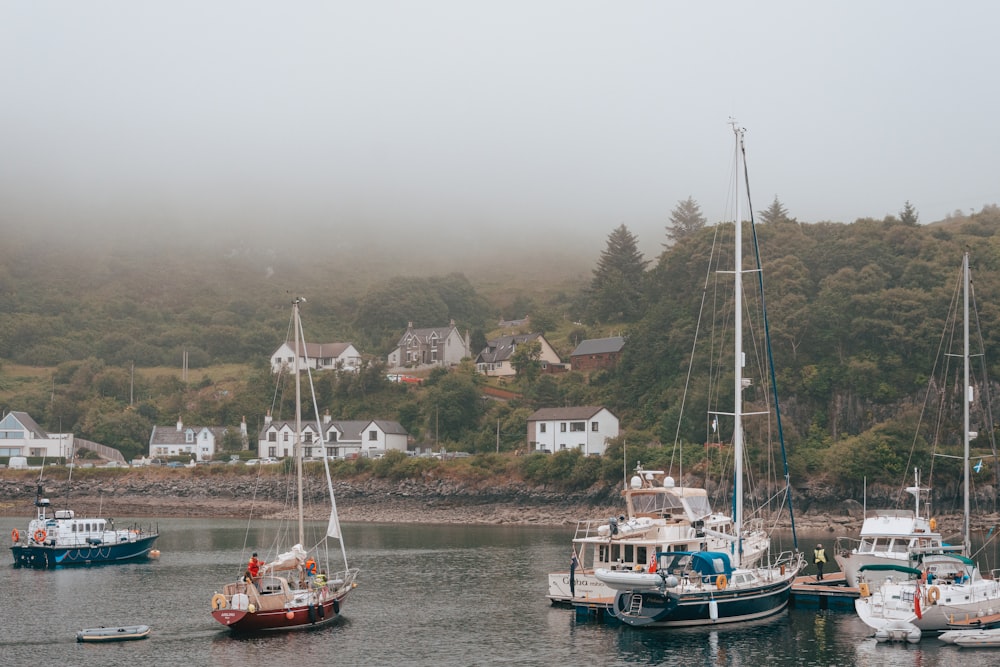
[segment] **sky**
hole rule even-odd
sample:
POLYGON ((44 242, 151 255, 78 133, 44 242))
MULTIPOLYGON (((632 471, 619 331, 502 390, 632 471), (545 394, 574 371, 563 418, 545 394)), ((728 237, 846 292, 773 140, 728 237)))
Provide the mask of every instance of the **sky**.
POLYGON ((70 230, 79 238, 116 229, 137 237, 156 232, 196 239, 212 230, 235 239, 302 232, 302 244, 336 246, 344 239, 366 238, 399 244, 502 246, 516 241, 555 246, 580 239, 601 241, 623 223, 648 247, 660 247, 671 210, 692 196, 711 223, 724 216, 733 145, 732 117, 745 129, 753 208, 763 211, 776 197, 799 222, 844 221, 898 214, 908 200, 925 223, 1000 201, 996 26, 1000 25, 1000 3, 989 0, 946 3, 917 0, 810 2, 793 1, 393 0, 0 0, 0 227, 70 230))

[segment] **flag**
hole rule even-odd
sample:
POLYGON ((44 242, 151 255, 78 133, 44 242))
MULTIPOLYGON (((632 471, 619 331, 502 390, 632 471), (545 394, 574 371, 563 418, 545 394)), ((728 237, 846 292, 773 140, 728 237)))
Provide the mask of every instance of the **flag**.
POLYGON ((973 467, 973 470, 977 473, 979 473, 982 469, 983 465, 983 461, 981 458, 977 464, 973 467))
POLYGON ((657 569, 657 564, 655 552, 650 558, 650 561, 648 569, 648 573, 655 573, 657 569))

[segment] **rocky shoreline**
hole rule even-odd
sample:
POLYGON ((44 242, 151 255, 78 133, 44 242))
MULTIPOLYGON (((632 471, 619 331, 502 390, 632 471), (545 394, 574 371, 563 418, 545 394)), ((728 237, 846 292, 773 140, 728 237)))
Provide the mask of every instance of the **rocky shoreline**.
MULTIPOLYGON (((456 480, 443 477, 402 481, 365 477, 334 481, 339 517, 343 522, 572 526, 581 520, 616 516, 623 512, 616 488, 603 488, 571 493, 513 482, 456 480)), ((121 517, 198 518, 244 518, 251 512, 262 518, 286 516, 284 484, 278 476, 230 475, 153 474, 134 471, 124 475, 74 480, 71 486, 64 480, 45 480, 45 493, 54 506, 70 506, 80 514, 121 517)), ((857 533, 863 520, 863 506, 855 500, 844 500, 832 506, 808 501, 795 514, 796 529, 836 535, 857 533)), ((32 514, 36 479, 3 471, 0 475, 0 515, 23 516, 32 514)), ((325 497, 325 483, 312 481, 306 489, 306 498, 315 502, 325 497)), ((946 534, 956 533, 960 522, 955 516, 939 516, 939 523, 946 534)), ((981 517, 976 524, 987 527, 998 524, 997 515, 981 517)), ((777 527, 790 527, 787 515, 778 522, 777 527)), ((316 519, 325 519, 324 510, 316 510, 316 519)))

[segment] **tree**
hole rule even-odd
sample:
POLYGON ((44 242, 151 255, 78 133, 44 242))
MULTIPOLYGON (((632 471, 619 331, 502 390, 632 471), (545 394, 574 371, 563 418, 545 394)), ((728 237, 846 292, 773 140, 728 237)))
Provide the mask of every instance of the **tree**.
POLYGON ((899 214, 899 218, 902 223, 906 225, 917 225, 918 223, 919 216, 916 210, 911 203, 907 200, 899 214))
POLYGON ((600 258, 589 289, 588 317, 593 321, 609 321, 614 320, 633 321, 642 315, 644 304, 642 288, 645 268, 648 263, 638 250, 636 238, 623 223, 609 235, 606 248, 600 258))
POLYGON ((524 343, 517 346, 511 357, 511 365, 515 370, 519 378, 524 378, 528 383, 532 382, 537 378, 541 371, 541 365, 540 361, 541 353, 541 343, 536 340, 524 343))
POLYGON ((775 194, 773 202, 768 208, 760 212, 759 216, 761 223, 774 223, 784 221, 790 221, 787 210, 775 194))
POLYGON ((663 245, 667 247, 676 243, 698 231, 706 226, 707 220, 700 210, 700 206, 690 195, 687 200, 680 201, 671 213, 670 222, 666 231, 668 239, 673 243, 663 245))

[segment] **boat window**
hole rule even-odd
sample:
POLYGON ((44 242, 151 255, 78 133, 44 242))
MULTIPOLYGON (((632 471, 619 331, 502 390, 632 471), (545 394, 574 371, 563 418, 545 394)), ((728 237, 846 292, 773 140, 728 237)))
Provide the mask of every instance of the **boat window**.
POLYGON ((711 514, 711 509, 709 501, 706 496, 695 496, 687 498, 692 514, 697 518, 705 517, 711 514))
POLYGON ((634 549, 632 545, 625 545, 624 550, 624 555, 623 560, 630 563, 635 562, 634 553, 634 549))
POLYGON ((671 494, 659 492, 653 493, 635 493, 631 495, 631 503, 635 514, 669 514, 673 512, 683 512, 683 505, 681 501, 678 497, 671 494))
POLYGON ((599 553, 598 557, 601 562, 610 562, 611 560, 609 552, 609 547, 606 545, 599 545, 599 553))
POLYGON ((640 564, 648 563, 647 551, 647 547, 636 547, 636 562, 640 564))

